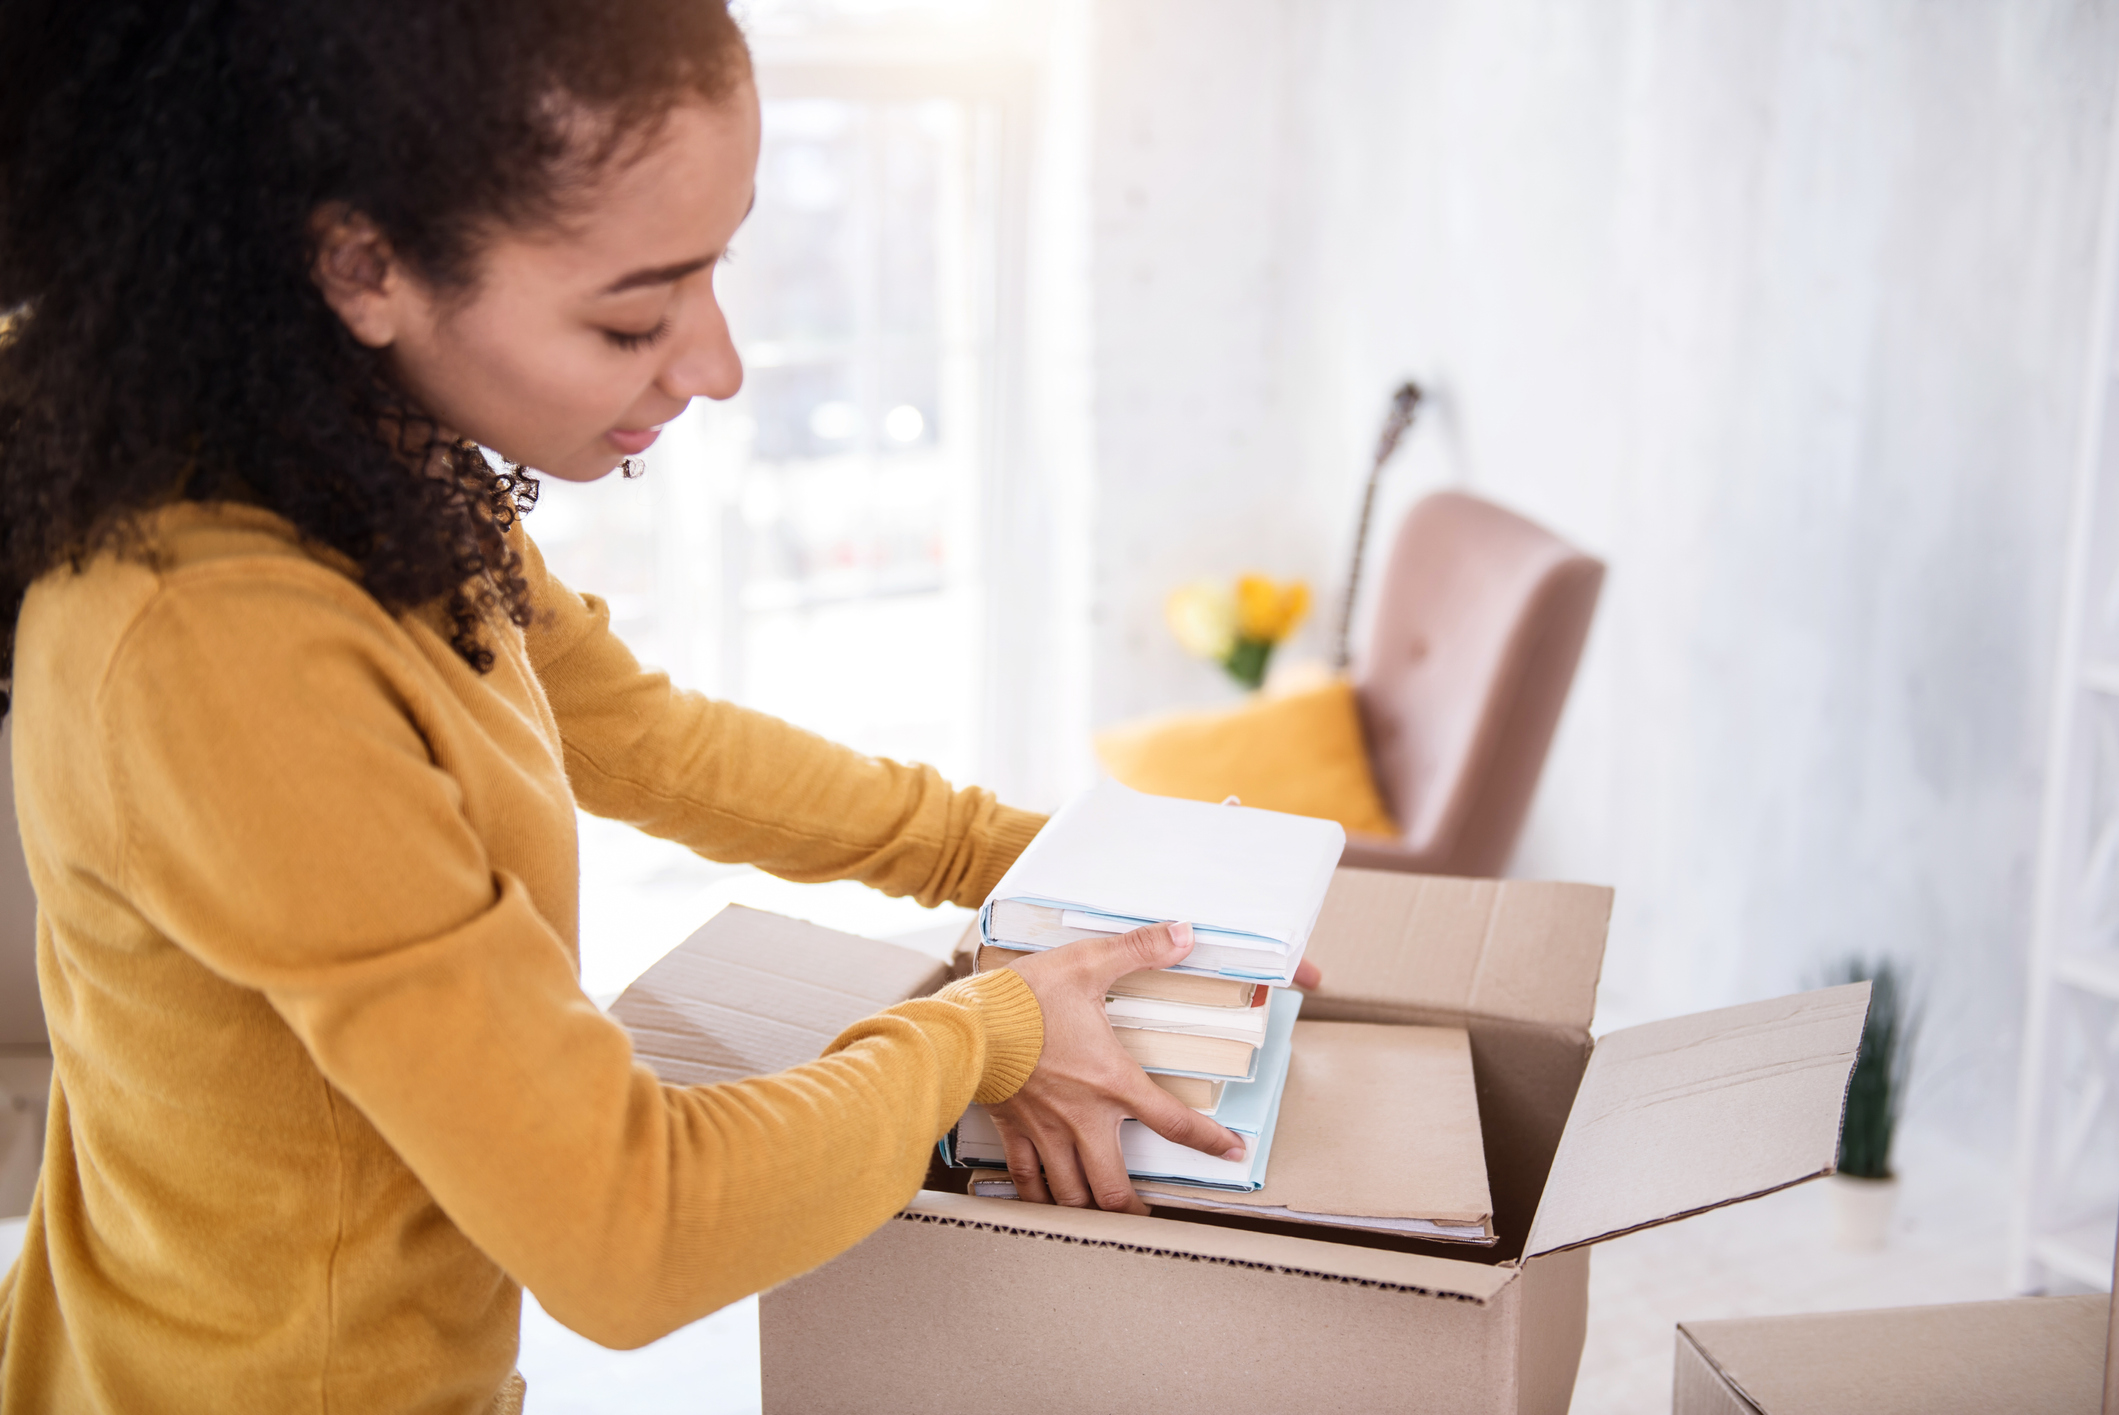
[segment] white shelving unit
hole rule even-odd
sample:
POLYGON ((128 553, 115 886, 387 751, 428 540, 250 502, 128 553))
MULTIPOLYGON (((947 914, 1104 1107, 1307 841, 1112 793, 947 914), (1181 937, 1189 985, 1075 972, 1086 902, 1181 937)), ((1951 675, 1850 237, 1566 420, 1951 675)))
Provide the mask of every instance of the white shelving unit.
POLYGON ((2061 1283, 2108 1289, 2112 1282, 2115 1227, 2119 1227, 2119 396, 2115 396, 2115 340, 2119 340, 2119 103, 2115 103, 2098 247, 2098 266, 2078 435, 2065 589, 2045 782, 2021 1082, 2011 1237, 2011 1285, 2022 1293, 2044 1292, 2061 1283))

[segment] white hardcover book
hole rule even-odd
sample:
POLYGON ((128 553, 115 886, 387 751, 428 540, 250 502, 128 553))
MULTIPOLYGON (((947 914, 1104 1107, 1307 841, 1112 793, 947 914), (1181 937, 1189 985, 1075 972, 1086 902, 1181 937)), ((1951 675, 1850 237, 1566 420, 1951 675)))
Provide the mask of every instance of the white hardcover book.
MULTIPOLYGON (((1041 951, 1084 939, 1131 931, 1144 921, 1014 900, 996 900, 982 914, 982 941, 1010 948, 1041 951)), ((1292 973, 1285 948, 1269 942, 1229 943, 1227 935, 1195 927, 1195 947, 1180 970, 1250 981, 1271 977, 1285 966, 1292 973)))
POLYGON ((1337 822, 1275 812, 1146 795, 1106 780, 1061 808, 995 886, 980 914, 985 942, 1039 949, 1098 932, 1120 932, 1154 922, 1183 921, 1192 925, 1198 947, 1178 970, 1211 973, 1283 986, 1291 981, 1346 842, 1337 822), (1010 903, 1060 911, 1060 927, 1039 938, 1009 938, 995 925, 995 906, 1010 903))

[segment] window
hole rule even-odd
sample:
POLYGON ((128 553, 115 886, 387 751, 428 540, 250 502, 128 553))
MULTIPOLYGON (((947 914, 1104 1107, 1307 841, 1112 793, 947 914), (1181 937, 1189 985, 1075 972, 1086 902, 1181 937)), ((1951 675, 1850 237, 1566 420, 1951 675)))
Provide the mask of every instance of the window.
MULTIPOLYGON (((716 282, 747 370, 744 391, 724 405, 697 400, 647 455, 644 477, 579 486, 547 480, 528 528, 561 578, 610 602, 614 626, 640 656, 683 685, 756 707, 873 754, 930 763, 958 782, 981 776, 986 584, 981 530, 993 471, 1003 105, 989 82, 959 85, 946 67, 875 81, 872 72, 811 65, 778 77, 762 63, 763 131, 757 203, 716 282)), ((854 885, 801 888, 702 861, 679 848, 583 817, 583 986, 608 995, 726 900, 737 899, 881 937, 923 927, 953 935, 960 911, 927 912, 854 885)))

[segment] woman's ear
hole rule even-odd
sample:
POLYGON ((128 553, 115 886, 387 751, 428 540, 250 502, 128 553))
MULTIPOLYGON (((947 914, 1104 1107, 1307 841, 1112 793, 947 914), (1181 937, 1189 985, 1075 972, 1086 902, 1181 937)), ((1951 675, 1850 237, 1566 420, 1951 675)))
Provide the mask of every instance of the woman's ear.
POLYGON ((315 253, 311 276, 323 296, 357 341, 372 348, 386 348, 398 338, 404 277, 388 241, 372 220, 342 203, 328 203, 312 214, 311 229, 315 253))

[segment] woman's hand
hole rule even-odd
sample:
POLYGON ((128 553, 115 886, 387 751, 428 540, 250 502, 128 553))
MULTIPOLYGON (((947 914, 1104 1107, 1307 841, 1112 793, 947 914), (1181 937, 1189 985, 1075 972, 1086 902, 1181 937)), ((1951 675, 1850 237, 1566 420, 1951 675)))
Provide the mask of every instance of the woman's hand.
POLYGON ((1149 1210, 1133 1189, 1118 1147, 1119 1122, 1131 1116, 1173 1142, 1236 1161, 1246 1153, 1242 1139, 1176 1099, 1153 1083, 1119 1045, 1103 1008, 1107 989, 1117 978, 1138 970, 1170 967, 1188 955, 1194 945, 1189 924, 1154 925, 1110 938, 1084 940, 1011 962, 1031 988, 1043 1012, 1044 1044, 1036 1069, 1014 1097, 989 1109, 1004 1142, 1008 1167, 1021 1199, 1144 1214, 1149 1210))

